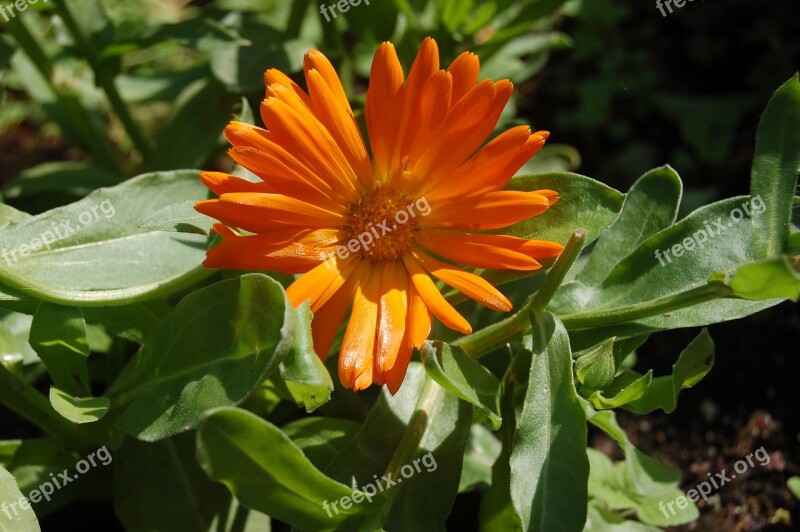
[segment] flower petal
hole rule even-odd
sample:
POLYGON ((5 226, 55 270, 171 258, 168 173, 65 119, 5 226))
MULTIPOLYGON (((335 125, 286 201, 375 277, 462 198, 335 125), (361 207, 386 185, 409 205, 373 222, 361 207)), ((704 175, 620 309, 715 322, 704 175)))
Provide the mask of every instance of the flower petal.
POLYGON ((411 252, 415 259, 419 261, 426 270, 445 283, 459 290, 471 298, 492 309, 505 312, 510 311, 513 306, 509 300, 493 286, 480 276, 457 269, 436 259, 418 249, 411 252))
POLYGON ((357 286, 351 316, 344 335, 338 361, 339 377, 344 387, 357 391, 365 389, 373 383, 373 368, 379 300, 380 278, 379 272, 372 268, 357 286))
POLYGON ((367 126, 373 154, 373 164, 379 179, 387 179, 394 169, 390 167, 392 152, 397 143, 400 120, 403 112, 404 82, 404 74, 394 47, 391 43, 383 43, 378 47, 373 60, 370 76, 370 82, 367 94, 365 111, 367 126))
POLYGON ((412 282, 416 290, 426 305, 441 322, 446 326, 457 331, 467 334, 473 332, 470 323, 454 309, 439 292, 435 285, 428 274, 413 255, 406 253, 403 257, 403 261, 411 277, 412 282))
POLYGON ((467 198, 463 200, 443 203, 431 203, 431 213, 419 222, 426 228, 481 230, 495 229, 506 227, 523 220, 539 215, 548 209, 551 203, 549 198, 537 192, 507 191, 499 191, 486 194, 476 198, 467 198))

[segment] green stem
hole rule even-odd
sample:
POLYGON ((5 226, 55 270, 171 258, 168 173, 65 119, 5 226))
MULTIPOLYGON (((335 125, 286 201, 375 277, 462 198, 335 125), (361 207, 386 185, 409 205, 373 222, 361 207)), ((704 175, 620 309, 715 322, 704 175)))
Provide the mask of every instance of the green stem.
POLYGON ((134 120, 129 109, 119 93, 113 76, 108 75, 103 72, 100 57, 93 43, 85 35, 69 9, 65 0, 55 0, 56 9, 76 43, 94 72, 97 85, 102 88, 132 142, 143 158, 146 163, 153 154, 149 143, 134 120))
MULTIPOLYGON (((421 388, 415 411, 386 469, 384 476, 389 476, 393 479, 398 477, 403 466, 411 462, 417 453, 423 436, 428 425, 430 413, 445 391, 426 374, 425 380, 421 388)), ((360 530, 367 531, 380 530, 387 516, 391 509, 394 498, 397 494, 398 489, 385 491, 385 501, 380 511, 367 517, 360 530)))
POLYGON ((586 236, 586 230, 580 229, 573 233, 536 294, 522 309, 512 316, 474 333, 456 340, 453 345, 460 347, 469 356, 476 359, 489 353, 498 347, 525 333, 530 327, 529 309, 541 310, 546 307, 562 283, 568 272, 582 251, 586 236))
POLYGON ((655 300, 615 309, 565 315, 559 317, 564 325, 569 330, 584 329, 619 324, 658 315, 696 305, 713 300, 731 296, 733 292, 730 287, 720 284, 714 283, 697 287, 675 295, 666 296, 655 300))
POLYGON ((530 308, 536 310, 544 310, 561 285, 567 274, 583 249, 587 232, 583 229, 579 229, 572 234, 569 239, 562 252, 548 273, 545 280, 530 303, 530 308))

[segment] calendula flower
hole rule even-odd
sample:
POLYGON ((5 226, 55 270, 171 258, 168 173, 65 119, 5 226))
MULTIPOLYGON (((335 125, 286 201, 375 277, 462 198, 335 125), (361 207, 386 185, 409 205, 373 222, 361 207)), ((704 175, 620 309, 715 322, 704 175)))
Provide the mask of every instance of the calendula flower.
POLYGON ((220 198, 199 202, 195 209, 224 223, 213 226, 223 241, 208 251, 207 267, 272 271, 302 275, 286 291, 295 307, 310 300, 315 350, 324 360, 349 309, 353 309, 342 340, 338 363, 340 380, 345 387, 358 391, 384 382, 394 394, 402 383, 414 348, 420 348, 429 335, 433 316, 452 329, 469 334, 472 326, 440 294, 431 275, 494 310, 509 311, 512 306, 506 297, 483 278, 452 265, 457 262, 471 267, 533 271, 542 267, 536 259, 559 255, 561 244, 486 233, 542 213, 559 198, 551 189, 532 192, 502 190, 511 177, 542 147, 549 134, 522 126, 510 129, 485 145, 513 91, 510 81, 479 80, 479 59, 466 51, 445 69, 440 69, 437 44, 430 37, 424 41, 406 79, 392 43, 380 44, 373 61, 366 103, 366 120, 371 149, 369 153, 342 85, 331 63, 318 51, 311 51, 303 58, 307 92, 279 70, 265 72, 266 98, 260 106, 265 129, 233 121, 225 131, 231 158, 263 180, 255 183, 224 173, 204 172, 201 180, 220 198))

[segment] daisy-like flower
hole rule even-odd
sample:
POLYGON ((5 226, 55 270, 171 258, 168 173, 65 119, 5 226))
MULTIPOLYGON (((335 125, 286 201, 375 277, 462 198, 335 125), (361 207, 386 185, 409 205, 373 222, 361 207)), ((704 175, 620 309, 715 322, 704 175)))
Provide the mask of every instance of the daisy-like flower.
POLYGON ((199 202, 195 209, 224 223, 213 226, 223 242, 209 250, 204 265, 215 268, 263 270, 302 275, 286 291, 295 307, 308 300, 314 313, 312 328, 316 353, 324 360, 349 309, 353 308, 341 344, 338 362, 341 384, 356 391, 385 383, 394 394, 402 384, 414 348, 420 348, 429 335, 433 316, 452 329, 469 334, 472 326, 440 294, 431 275, 494 310, 509 311, 512 306, 506 297, 483 278, 452 265, 457 262, 471 267, 533 271, 542 267, 536 259, 554 257, 562 251, 561 244, 486 233, 543 213, 559 198, 551 189, 532 192, 502 190, 511 177, 542 147, 549 134, 523 126, 510 129, 485 145, 513 91, 510 81, 479 80, 479 59, 466 51, 445 69, 440 69, 437 44, 430 37, 424 41, 406 79, 392 43, 380 44, 373 61, 366 103, 366 121, 372 150, 368 151, 342 85, 332 65, 320 52, 310 51, 303 60, 308 93, 280 71, 265 72, 266 98, 260 106, 265 129, 234 121, 226 129, 232 159, 262 179, 254 183, 225 173, 204 172, 201 180, 220 198, 199 202))

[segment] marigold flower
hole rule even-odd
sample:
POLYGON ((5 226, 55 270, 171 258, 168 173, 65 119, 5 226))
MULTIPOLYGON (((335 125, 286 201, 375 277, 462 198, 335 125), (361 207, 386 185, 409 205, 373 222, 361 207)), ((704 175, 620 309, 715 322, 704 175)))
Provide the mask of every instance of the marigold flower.
POLYGON ((479 80, 479 59, 466 51, 442 71, 436 41, 426 38, 406 79, 392 43, 381 44, 372 63, 366 106, 366 120, 371 148, 370 156, 340 80, 330 62, 319 51, 310 51, 303 60, 308 93, 278 70, 265 72, 266 98, 260 106, 265 129, 234 121, 224 131, 232 146, 230 157, 264 181, 253 183, 226 173, 204 172, 201 180, 220 198, 199 202, 195 209, 226 224, 214 225, 223 242, 209 250, 205 263, 207 267, 272 271, 302 275, 286 291, 294 306, 310 300, 315 351, 325 359, 341 322, 353 306, 339 352, 339 377, 344 386, 357 391, 384 382, 394 394, 401 386, 414 348, 420 348, 429 335, 433 315, 445 325, 463 333, 471 332, 471 325, 442 297, 430 275, 494 310, 510 311, 510 301, 482 277, 455 267, 450 262, 480 268, 534 271, 542 267, 536 259, 557 256, 562 250, 561 244, 486 233, 542 213, 559 198, 551 189, 531 192, 501 190, 511 178, 543 145, 549 134, 522 126, 508 130, 484 146, 513 91, 510 81, 479 80))

